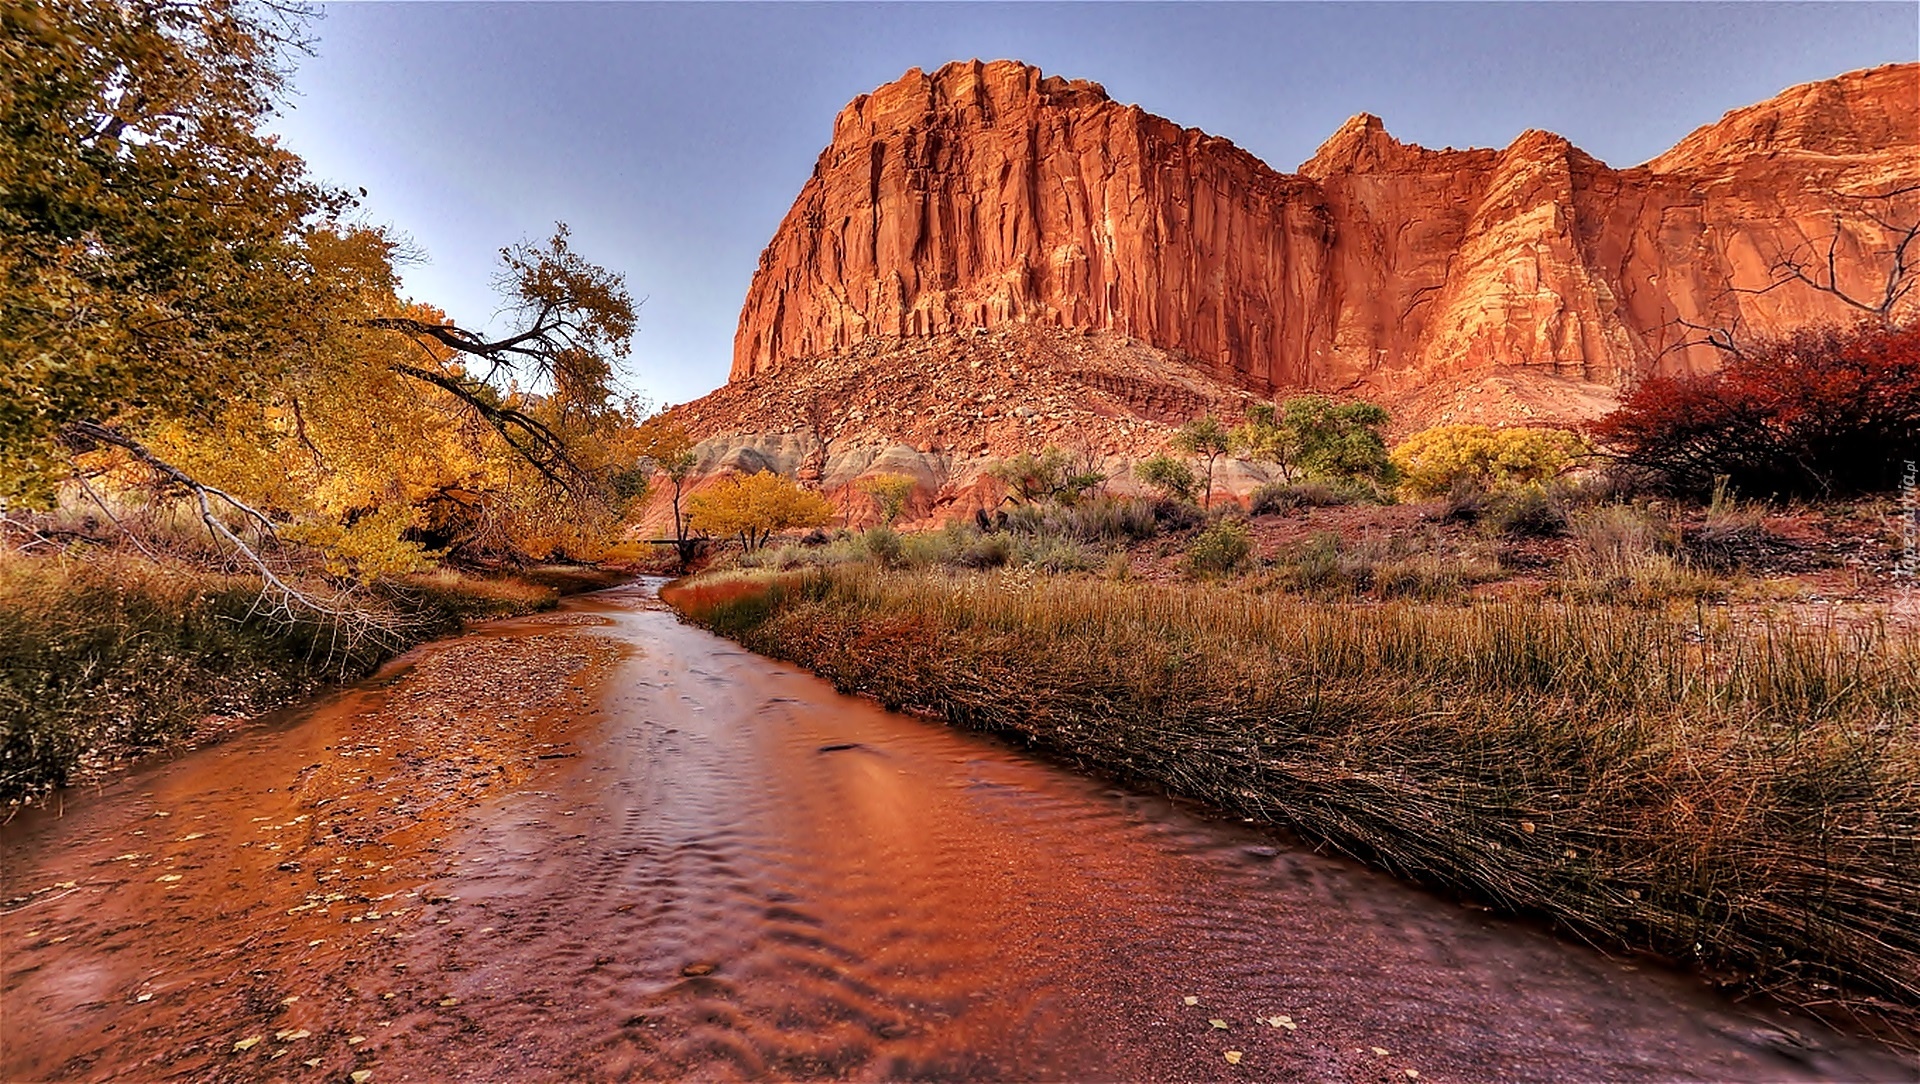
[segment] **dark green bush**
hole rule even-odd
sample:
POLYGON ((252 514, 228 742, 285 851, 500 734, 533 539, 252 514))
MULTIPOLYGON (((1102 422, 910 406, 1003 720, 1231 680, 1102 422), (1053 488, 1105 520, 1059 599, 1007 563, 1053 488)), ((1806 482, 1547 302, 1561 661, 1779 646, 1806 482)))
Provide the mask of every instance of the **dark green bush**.
POLYGON ((1200 575, 1216 575, 1234 572, 1245 565, 1252 551, 1251 533, 1244 522, 1236 519, 1224 518, 1209 525, 1196 536, 1188 550, 1187 561, 1190 571, 1200 575))

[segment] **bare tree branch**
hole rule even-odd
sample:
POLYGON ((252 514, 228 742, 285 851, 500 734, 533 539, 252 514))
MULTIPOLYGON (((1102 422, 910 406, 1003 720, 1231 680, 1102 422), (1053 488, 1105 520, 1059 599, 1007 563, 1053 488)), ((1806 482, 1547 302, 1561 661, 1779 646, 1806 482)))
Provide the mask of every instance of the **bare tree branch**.
MULTIPOLYGON (((301 611, 335 621, 352 638, 370 635, 394 641, 402 630, 397 619, 355 607, 343 607, 334 602, 324 602, 311 593, 291 584, 251 545, 216 513, 216 502, 226 506, 256 526, 262 537, 278 539, 271 519, 264 512, 218 488, 202 482, 163 459, 134 438, 110 426, 88 421, 69 424, 64 434, 69 445, 81 451, 102 445, 120 448, 169 483, 191 494, 202 522, 212 535, 228 544, 252 568, 263 584, 261 602, 273 601, 266 613, 293 622, 301 611)), ((141 552, 154 556, 143 544, 141 552)))

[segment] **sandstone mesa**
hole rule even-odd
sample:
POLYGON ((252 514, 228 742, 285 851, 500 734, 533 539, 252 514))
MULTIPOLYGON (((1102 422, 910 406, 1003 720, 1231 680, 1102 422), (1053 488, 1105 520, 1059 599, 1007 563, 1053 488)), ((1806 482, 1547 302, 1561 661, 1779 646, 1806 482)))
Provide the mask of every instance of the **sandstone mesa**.
POLYGON ((915 514, 956 514, 993 499, 978 470, 994 457, 1052 441, 1115 460, 1151 453, 1171 426, 1205 408, 1236 413, 1247 400, 1301 389, 1365 396, 1392 406, 1403 429, 1447 420, 1577 422, 1607 410, 1624 387, 1647 374, 1708 371, 1719 359, 1687 324, 1765 335, 1855 315, 1838 297, 1796 283, 1775 287, 1782 256, 1833 253, 1837 283, 1856 298, 1879 294, 1895 225, 1920 219, 1920 64, 1892 65, 1798 86, 1700 128, 1645 165, 1616 170, 1549 132, 1526 131, 1504 149, 1430 150, 1395 140, 1375 116, 1354 116, 1294 173, 1281 173, 1228 141, 1113 101, 1097 83, 1051 77, 1024 63, 971 61, 908 74, 843 108, 814 170, 762 255, 740 315, 729 385, 673 413, 702 442, 702 469, 809 469, 832 493, 877 468, 920 478, 915 514))

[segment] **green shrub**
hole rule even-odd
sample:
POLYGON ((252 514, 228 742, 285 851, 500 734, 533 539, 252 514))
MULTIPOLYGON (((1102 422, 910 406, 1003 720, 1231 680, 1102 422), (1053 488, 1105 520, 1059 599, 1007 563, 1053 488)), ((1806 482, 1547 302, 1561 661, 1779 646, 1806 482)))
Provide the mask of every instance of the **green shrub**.
POLYGON ((1056 535, 1041 535, 1024 541, 1019 548, 1021 563, 1051 573, 1086 571, 1096 566, 1095 558, 1086 546, 1073 539, 1056 535))
POLYGON ((1242 520, 1223 518, 1209 525, 1196 536, 1188 550, 1187 559, 1189 570, 1198 575, 1215 575, 1231 573, 1244 566, 1252 551, 1252 540, 1249 528, 1242 520))
POLYGON ((1370 481, 1363 478, 1339 478, 1335 479, 1310 479, 1305 481, 1268 483, 1255 489, 1249 498, 1249 513, 1256 515, 1291 512, 1303 508, 1332 507, 1368 503, 1387 503, 1387 497, 1370 481))
POLYGON ((1137 477, 1167 500, 1191 503, 1199 486, 1199 480, 1189 465, 1182 461, 1163 454, 1154 456, 1136 465, 1135 472, 1137 477))
POLYGON ((1205 513, 1194 502, 1170 499, 1161 499, 1152 503, 1151 510, 1154 521, 1159 529, 1167 531, 1181 531, 1198 526, 1207 520, 1205 513))
POLYGON ((1011 562, 1015 553, 1014 540, 1010 535, 1002 532, 980 533, 974 532, 968 542, 956 549, 954 561, 962 567, 976 569, 1000 568, 1011 562))
POLYGON ((1566 532, 1569 523, 1566 509, 1559 499, 1543 487, 1535 485, 1525 487, 1502 496, 1494 502, 1488 522, 1496 532, 1508 538, 1544 538, 1560 536, 1566 532))
POLYGON ((900 533, 889 526, 876 526, 862 532, 862 543, 868 554, 883 565, 894 566, 900 562, 903 552, 903 545, 900 533))

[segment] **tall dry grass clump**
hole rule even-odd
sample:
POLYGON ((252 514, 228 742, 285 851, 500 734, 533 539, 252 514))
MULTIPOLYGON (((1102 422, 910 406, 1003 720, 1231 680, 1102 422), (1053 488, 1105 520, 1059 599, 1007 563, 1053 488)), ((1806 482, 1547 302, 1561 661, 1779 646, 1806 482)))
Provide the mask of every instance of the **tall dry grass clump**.
POLYGON ((397 634, 371 638, 346 620, 318 614, 292 620, 264 603, 259 579, 125 553, 93 552, 83 558, 25 556, 0 547, 0 804, 67 783, 77 771, 178 738, 208 715, 251 714, 325 682, 357 677, 411 644, 453 631, 465 620, 548 607, 556 597, 555 587, 519 579, 483 579, 445 570, 383 582, 362 605, 385 616, 397 634))
POLYGON ((679 603, 692 618, 755 649, 811 667, 844 689, 1029 741, 1077 760, 1277 824, 1405 876, 1553 920, 1601 943, 1651 950, 1802 1001, 1910 1013, 1920 1005, 1920 647, 1885 630, 1843 631, 1685 622, 1657 610, 1566 603, 1336 605, 1291 596, 1012 575, 955 577, 847 566, 741 580, 679 603))

